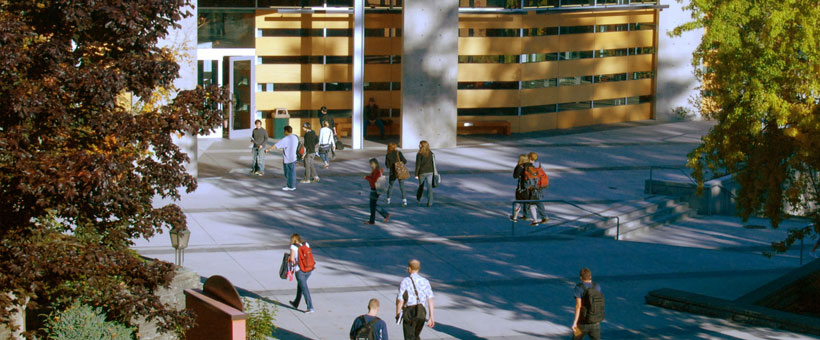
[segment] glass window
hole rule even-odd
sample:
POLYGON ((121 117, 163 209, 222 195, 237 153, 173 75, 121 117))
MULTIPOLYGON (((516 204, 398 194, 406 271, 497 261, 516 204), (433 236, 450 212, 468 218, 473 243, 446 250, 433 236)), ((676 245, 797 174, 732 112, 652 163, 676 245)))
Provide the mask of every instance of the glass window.
POLYGON ((594 25, 590 25, 588 26, 563 26, 559 28, 559 34, 563 35, 568 34, 573 34, 594 33, 595 31, 595 27, 594 25))
POLYGON ((352 83, 335 83, 327 82, 329 83, 325 83, 325 91, 352 91, 352 83))
POLYGON ((390 64, 391 62, 391 56, 387 55, 372 55, 370 56, 365 56, 365 64, 390 64))
POLYGON ((327 37, 352 37, 352 29, 327 29, 327 37))
POLYGON ((598 5, 625 5, 629 4, 629 0, 597 0, 598 5))
POLYGON ((325 59, 325 63, 328 64, 352 64, 352 56, 326 56, 325 59))
POLYGON ((522 115, 536 114, 547 113, 557 112, 557 104, 546 104, 548 105, 529 106, 521 108, 522 115))
POLYGON ((309 7, 324 6, 324 0, 257 0, 257 7, 271 7, 275 6, 288 7, 309 7))
POLYGON ((254 12, 218 10, 198 10, 198 48, 255 48, 255 16, 254 12))
POLYGON ((518 81, 507 82, 499 81, 495 82, 491 81, 486 82, 458 82, 458 89, 461 90, 483 89, 502 90, 518 90, 518 81))
POLYGON ((553 78, 549 79, 536 80, 526 81, 522 81, 522 88, 527 89, 544 88, 553 87, 557 86, 558 78, 553 78))
POLYGON ((520 0, 460 0, 459 3, 460 7, 475 8, 520 8, 521 2, 520 0))
POLYGON ((628 54, 628 49, 611 49, 607 50, 600 50, 596 51, 596 57, 599 58, 611 57, 620 56, 627 56, 628 54))
POLYGON ((524 6, 527 7, 558 7, 559 5, 559 0, 525 0, 524 6))
POLYGON ((262 64, 323 64, 323 56, 263 56, 259 58, 262 64))
POLYGON ((558 78, 558 86, 570 86, 579 85, 580 81, 579 77, 564 77, 562 78, 558 78))
POLYGON ((649 79, 654 78, 654 72, 650 71, 648 72, 633 72, 632 80, 646 79, 649 79))
POLYGON ((635 24, 630 24, 630 30, 632 31, 647 30, 651 30, 655 29, 655 25, 651 23, 633 23, 635 24))
POLYGON ((594 76, 584 76, 580 77, 580 84, 582 85, 586 84, 590 84, 594 83, 594 76))
POLYGON ((629 24, 614 24, 612 25, 597 25, 596 28, 596 32, 600 33, 605 32, 606 32, 629 31, 629 24))
POLYGON ((519 63, 520 57, 519 55, 489 55, 467 56, 459 55, 459 63, 499 63, 506 64, 515 63, 519 63))
POLYGON ((594 4, 594 0, 561 0, 560 5, 561 3, 561 7, 568 7, 587 6, 593 6, 594 4))
POLYGON ((557 110, 558 112, 578 110, 583 110, 591 108, 591 102, 589 101, 583 101, 579 102, 563 103, 557 105, 557 110))
POLYGON ((323 91, 323 83, 273 83, 273 91, 300 91, 304 92, 311 91, 323 91))
POLYGON ((625 105, 626 103, 626 98, 615 98, 617 99, 599 100, 595 100, 593 103, 593 107, 597 108, 608 107, 625 105))
POLYGON ((559 55, 559 60, 569 60, 580 59, 593 58, 594 56, 594 52, 592 51, 571 51, 567 52, 560 52, 559 55))
POLYGON ((260 29, 261 37, 323 37, 324 34, 322 29, 260 29))
POLYGON ((543 54, 528 54, 522 55, 522 59, 521 59, 523 63, 529 63, 549 61, 555 61, 559 60, 558 53, 545 53, 543 54))
POLYGON ((620 81, 624 81, 628 79, 628 74, 626 73, 622 73, 620 74, 613 74, 601 75, 600 78, 600 82, 609 82, 620 81))
POLYGON ((387 82, 367 82, 365 83, 364 84, 364 90, 369 91, 389 91, 391 83, 387 82))
POLYGON ((253 8, 257 5, 255 0, 200 0, 196 2, 198 8, 207 7, 232 7, 236 8, 240 7, 253 8))
POLYGON ((524 28, 524 36, 542 36, 559 35, 559 27, 556 26, 554 27, 529 28, 524 28))
POLYGON ((518 107, 506 107, 504 108, 468 108, 470 109, 462 108, 457 108, 457 115, 462 116, 518 116, 518 107))
POLYGON ((218 84, 218 75, 219 61, 215 60, 197 60, 198 72, 198 85, 205 87, 218 84))
POLYGON ((326 0, 327 6, 330 7, 353 7, 353 0, 326 0))

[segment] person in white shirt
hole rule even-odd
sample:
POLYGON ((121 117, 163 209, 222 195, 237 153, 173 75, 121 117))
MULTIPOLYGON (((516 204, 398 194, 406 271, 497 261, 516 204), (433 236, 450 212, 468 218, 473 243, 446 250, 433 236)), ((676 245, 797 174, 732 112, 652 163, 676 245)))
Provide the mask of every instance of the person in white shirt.
POLYGON ((299 144, 299 140, 297 136, 292 134, 292 126, 285 126, 284 131, 285 137, 269 148, 265 149, 266 153, 272 149, 281 149, 283 152, 283 169, 284 175, 287 181, 286 186, 282 188, 282 190, 289 191, 295 191, 295 168, 297 159, 296 150, 299 144))
POLYGON ((322 121, 322 127, 319 133, 319 143, 318 152, 320 157, 324 163, 324 167, 326 170, 329 166, 329 154, 335 150, 335 140, 333 131, 330 127, 330 124, 328 120, 322 121))
POLYGON ((433 328, 435 325, 434 317, 435 313, 434 304, 434 296, 429 281, 418 274, 420 269, 420 261, 413 259, 408 263, 408 274, 410 275, 402 280, 399 290, 396 303, 396 316, 397 322, 401 316, 403 326, 404 340, 419 340, 421 332, 426 322, 429 327, 433 328), (429 318, 427 314, 429 308, 429 318))

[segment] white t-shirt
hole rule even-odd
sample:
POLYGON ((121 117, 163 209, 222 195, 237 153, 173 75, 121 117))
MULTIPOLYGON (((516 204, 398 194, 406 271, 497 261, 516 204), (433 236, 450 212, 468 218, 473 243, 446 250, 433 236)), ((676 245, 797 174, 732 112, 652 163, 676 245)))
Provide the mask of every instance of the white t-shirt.
POLYGON ((324 127, 320 129, 319 138, 319 143, 320 145, 325 144, 335 144, 333 136, 333 133, 331 129, 327 127, 324 127))
POLYGON ((291 134, 279 141, 275 145, 277 149, 282 149, 284 158, 283 161, 284 164, 289 164, 297 161, 296 150, 299 144, 299 140, 297 136, 293 134, 291 134))
MULTIPOLYGON (((295 258, 296 266, 294 266, 294 271, 301 271, 301 270, 298 264, 299 264, 299 252, 298 254, 299 249, 299 245, 295 244, 290 245, 291 254, 296 254, 295 258)), ((303 244, 309 248, 310 248, 310 244, 306 242, 303 244)))

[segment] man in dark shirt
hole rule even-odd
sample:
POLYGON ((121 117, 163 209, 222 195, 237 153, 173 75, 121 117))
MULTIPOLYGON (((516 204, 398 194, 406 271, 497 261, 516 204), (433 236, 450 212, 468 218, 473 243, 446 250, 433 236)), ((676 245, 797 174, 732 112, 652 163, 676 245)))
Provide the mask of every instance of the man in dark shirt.
POLYGON ((329 115, 326 106, 322 106, 320 110, 319 118, 320 120, 320 127, 324 126, 324 122, 326 121, 330 124, 328 126, 333 132, 334 136, 338 135, 337 134, 335 123, 333 117, 329 115))
POLYGON ((264 165, 265 155, 264 148, 268 138, 267 132, 262 126, 261 120, 255 120, 255 128, 252 132, 252 136, 251 140, 252 146, 252 156, 253 158, 251 170, 251 174, 255 174, 259 176, 262 176, 264 172, 264 165))
MULTIPOLYGON (((385 126, 383 121, 379 118, 380 110, 373 97, 371 97, 365 109, 367 119, 366 126, 372 125, 376 125, 379 129, 380 135, 380 139, 384 139, 385 133, 385 126)), ((365 127, 365 133, 367 130, 365 127)))
POLYGON ((386 324, 383 320, 380 320, 377 316, 379 312, 379 300, 374 298, 369 301, 368 306, 368 313, 357 317, 354 321, 349 334, 351 340, 357 340, 356 336, 359 330, 369 323, 377 320, 373 324, 374 335, 376 340, 388 340, 388 336, 386 324))
POLYGON ((573 324, 571 328, 573 331, 573 340, 582 340, 588 335, 591 340, 600 340, 601 329, 600 328, 600 322, 589 323, 582 318, 583 299, 587 290, 594 289, 601 293, 601 288, 597 283, 593 283, 591 272, 588 268, 583 268, 580 272, 581 283, 575 286, 574 291, 575 303, 575 311, 573 324))
POLYGON ((314 166, 314 162, 316 151, 316 146, 319 142, 318 136, 311 128, 310 123, 306 122, 303 124, 304 138, 303 142, 305 149, 305 154, 303 159, 304 163, 305 171, 304 179, 299 183, 304 183, 319 182, 319 177, 314 166))

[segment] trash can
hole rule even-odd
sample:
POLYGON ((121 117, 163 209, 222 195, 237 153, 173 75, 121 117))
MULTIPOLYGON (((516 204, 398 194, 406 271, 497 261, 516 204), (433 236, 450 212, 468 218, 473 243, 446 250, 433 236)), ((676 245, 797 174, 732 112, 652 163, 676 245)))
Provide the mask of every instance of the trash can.
POLYGON ((287 109, 278 108, 275 112, 273 119, 273 139, 281 139, 285 137, 283 128, 288 125, 290 116, 287 109))

